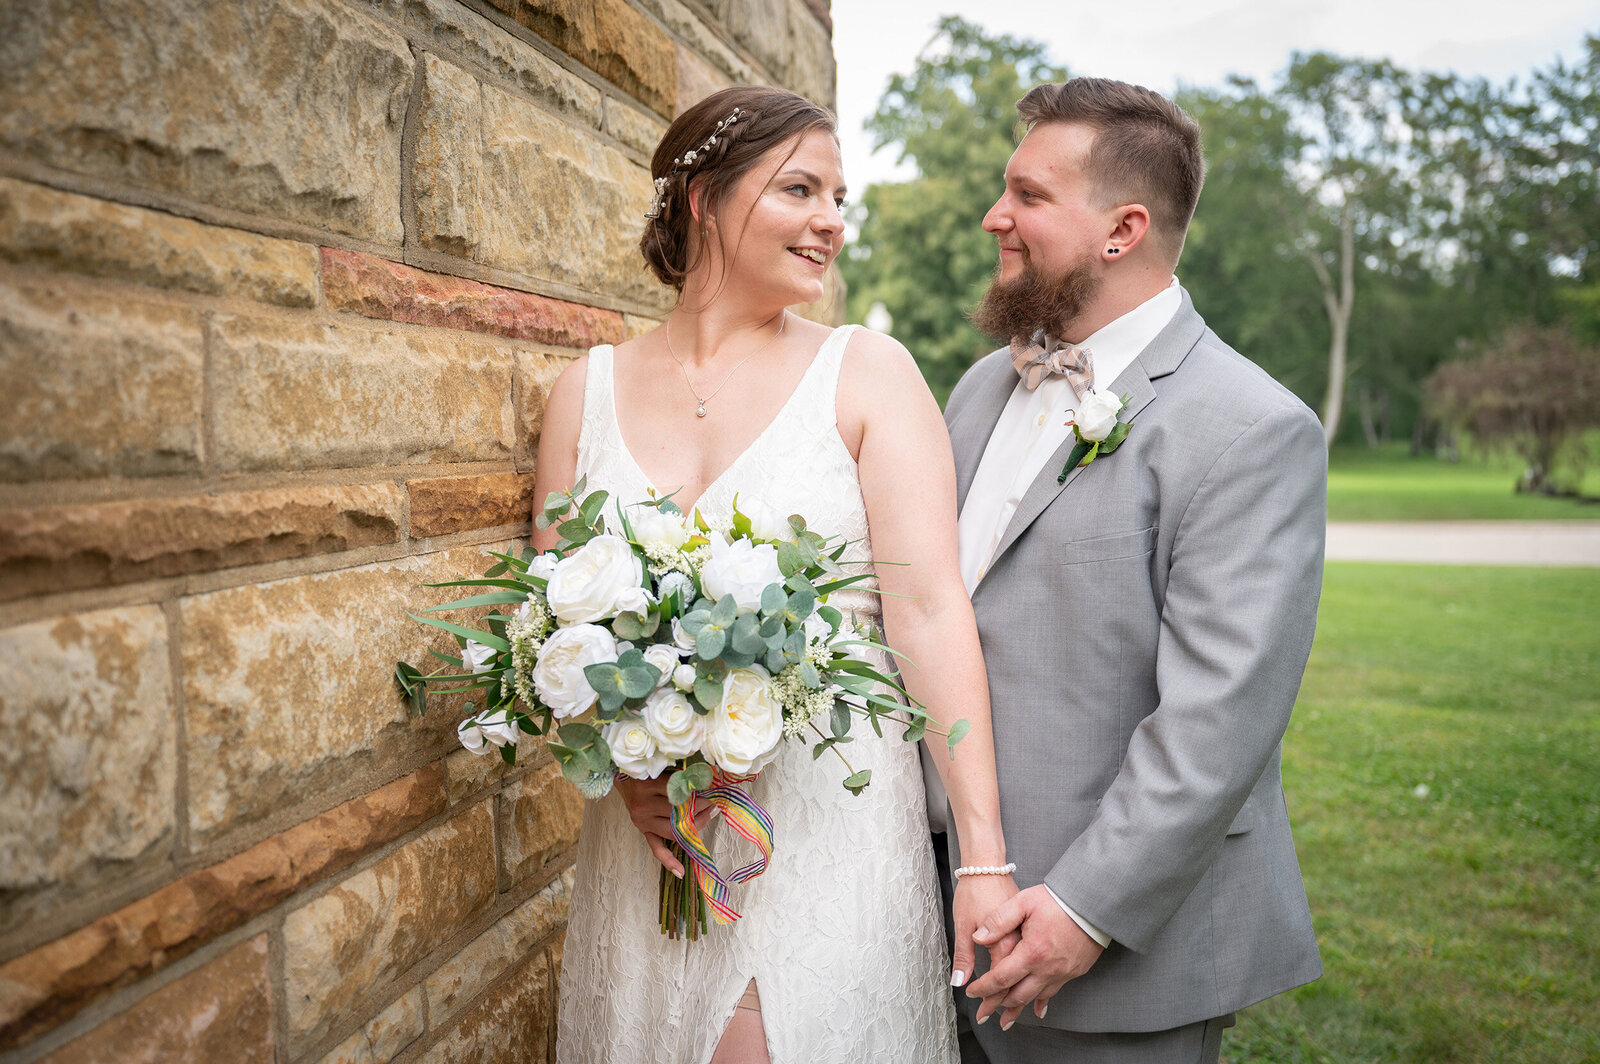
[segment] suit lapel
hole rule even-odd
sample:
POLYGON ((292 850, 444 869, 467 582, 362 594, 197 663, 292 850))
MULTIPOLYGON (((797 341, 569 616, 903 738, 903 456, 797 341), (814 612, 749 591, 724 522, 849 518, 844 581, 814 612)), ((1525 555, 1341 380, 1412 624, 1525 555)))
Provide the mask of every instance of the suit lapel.
MULTIPOLYGON (((1173 372, 1205 332, 1204 322, 1194 310, 1188 293, 1183 291, 1181 305, 1173 319, 1146 348, 1114 381, 1110 391, 1117 395, 1127 394, 1128 402, 1119 416, 1120 421, 1131 423, 1157 396, 1156 380, 1173 372)), ((1022 498, 985 570, 990 572, 1002 556, 1043 511, 1082 476, 1089 467, 1080 466, 1070 471, 1064 482, 1058 482, 1059 475, 1077 441, 1075 436, 1069 436, 1047 462, 1022 498)), ((1116 461, 1118 456, 1114 453, 1095 461, 1116 461)))
POLYGON ((955 453, 957 484, 957 513, 964 504, 967 494, 996 423, 1018 381, 1018 376, 1008 360, 992 357, 992 366, 980 366, 973 371, 982 374, 974 382, 974 393, 955 415, 948 419, 955 453))

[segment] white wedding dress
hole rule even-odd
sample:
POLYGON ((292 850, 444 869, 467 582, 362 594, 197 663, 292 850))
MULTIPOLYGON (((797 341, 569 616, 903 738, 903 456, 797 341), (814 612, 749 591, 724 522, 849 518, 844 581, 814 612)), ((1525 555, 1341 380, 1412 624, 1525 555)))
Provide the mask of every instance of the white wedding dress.
MULTIPOLYGON (((814 761, 809 744, 785 739, 777 759, 747 788, 774 821, 774 852, 764 875, 733 887, 732 905, 743 917, 732 925, 715 925, 696 942, 670 940, 658 929, 658 865, 615 792, 585 808, 560 982, 558 1064, 707 1064, 750 979, 756 981, 772 1064, 953 1063, 957 1058, 946 954, 917 747, 886 726, 882 740, 859 718, 843 751, 856 769, 871 768, 871 785, 858 797, 841 787, 846 767, 829 752, 814 761)), ((710 521, 728 523, 735 491, 742 501, 758 498, 782 514, 801 513, 813 530, 854 540, 845 558, 861 562, 870 557, 867 523, 855 463, 836 431, 835 392, 844 350, 854 326, 831 332, 790 399, 759 437, 710 485, 696 505, 710 521)), ((652 487, 624 444, 615 413, 611 346, 590 349, 577 466, 589 490, 605 489, 624 503, 645 498, 652 487)), ((731 831, 720 830, 709 844, 724 873, 751 859, 754 851, 731 831)), ((850 613, 877 618, 877 597, 861 591, 840 591, 829 602, 850 613)))

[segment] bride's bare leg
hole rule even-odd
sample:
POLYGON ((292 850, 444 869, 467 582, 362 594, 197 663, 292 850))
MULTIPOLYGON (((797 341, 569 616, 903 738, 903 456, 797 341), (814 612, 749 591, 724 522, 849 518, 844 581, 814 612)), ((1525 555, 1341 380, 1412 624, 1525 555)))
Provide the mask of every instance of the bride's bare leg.
POLYGON ((756 984, 753 978, 748 985, 712 1057, 711 1064, 769 1064, 769 1059, 756 984))

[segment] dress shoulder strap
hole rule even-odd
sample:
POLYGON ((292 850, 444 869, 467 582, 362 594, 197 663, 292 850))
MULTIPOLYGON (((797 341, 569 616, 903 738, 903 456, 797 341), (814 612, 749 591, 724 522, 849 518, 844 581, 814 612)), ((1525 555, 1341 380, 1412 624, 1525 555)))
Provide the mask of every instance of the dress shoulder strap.
POLYGON ((816 372, 825 407, 829 411, 833 410, 844 354, 850 338, 861 326, 853 323, 835 328, 823 342, 816 357, 816 372))

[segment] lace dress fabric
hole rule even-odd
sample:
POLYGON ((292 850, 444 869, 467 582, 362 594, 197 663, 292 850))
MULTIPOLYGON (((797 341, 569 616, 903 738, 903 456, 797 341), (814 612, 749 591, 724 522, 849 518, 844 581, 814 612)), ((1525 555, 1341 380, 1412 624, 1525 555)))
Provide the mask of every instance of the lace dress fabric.
MULTIPOLYGON (((917 747, 887 726, 881 739, 859 720, 844 751, 856 769, 872 768, 872 784, 856 797, 840 785, 847 770, 830 752, 814 760, 808 743, 785 739, 777 758, 748 789, 773 817, 775 851, 764 875, 734 888, 733 904, 743 917, 731 926, 715 925, 698 942, 674 941, 659 933, 658 866, 616 792, 585 807, 560 983, 558 1064, 707 1064, 750 979, 756 980, 772 1064, 820 1064, 853 1061, 953 1064, 957 1057, 939 898, 929 841, 917 747)), ((729 523, 734 495, 762 500, 782 514, 801 513, 814 530, 855 540, 845 559, 864 562, 872 555, 855 463, 836 431, 835 396, 842 355, 854 326, 830 334, 792 396, 758 439, 710 485, 696 505, 711 522, 729 523)), ((576 473, 623 502, 645 498, 652 487, 626 447, 615 415, 611 347, 590 350, 576 473)), ((747 843, 714 827, 710 847, 725 872, 751 858, 747 843)), ((832 595, 831 605, 876 621, 878 598, 858 589, 832 595)))

